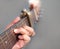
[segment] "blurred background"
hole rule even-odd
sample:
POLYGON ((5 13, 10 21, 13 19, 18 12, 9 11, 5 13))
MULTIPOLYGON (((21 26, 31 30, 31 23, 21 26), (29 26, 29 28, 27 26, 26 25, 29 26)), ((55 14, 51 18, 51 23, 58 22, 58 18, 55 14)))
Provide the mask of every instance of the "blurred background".
MULTIPOLYGON (((24 49, 60 49, 60 0, 41 0, 42 5, 41 10, 40 18, 38 23, 34 24, 35 27, 34 28, 36 33, 35 37, 33 37, 31 41, 28 45, 23 48, 24 49)), ((28 0, 0 0, 0 31, 1 33, 4 29, 6 25, 7 27, 7 23, 8 24, 19 15, 22 9, 27 8, 28 10, 28 0)))

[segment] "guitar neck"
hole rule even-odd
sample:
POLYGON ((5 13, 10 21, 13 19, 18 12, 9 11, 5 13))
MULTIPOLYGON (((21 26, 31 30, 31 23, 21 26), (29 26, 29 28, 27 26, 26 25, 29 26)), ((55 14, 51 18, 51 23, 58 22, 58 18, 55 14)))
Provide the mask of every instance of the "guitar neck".
POLYGON ((20 18, 21 18, 21 20, 13 25, 2 33, 0 35, 0 49, 12 49, 13 45, 17 42, 16 33, 15 35, 13 30, 16 28, 23 27, 21 26, 27 25, 31 27, 32 27, 32 24, 29 16, 31 16, 26 13, 28 12, 23 12, 20 18), (25 14, 25 15, 24 16, 24 14, 25 14))

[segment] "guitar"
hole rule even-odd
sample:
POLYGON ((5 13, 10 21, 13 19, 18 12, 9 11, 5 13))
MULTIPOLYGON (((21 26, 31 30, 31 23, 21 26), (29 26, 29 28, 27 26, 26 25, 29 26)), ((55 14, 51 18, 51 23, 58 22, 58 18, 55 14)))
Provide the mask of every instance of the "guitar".
POLYGON ((25 8, 23 11, 22 9, 20 16, 19 16, 21 20, 16 23, 3 32, 1 33, 0 34, 0 49, 12 49, 12 48, 17 41, 18 40, 17 36, 21 34, 16 35, 16 33, 15 35, 13 30, 16 28, 21 27, 25 25, 27 25, 31 27, 33 27, 34 23, 34 18, 30 12, 31 11, 27 11, 25 8))

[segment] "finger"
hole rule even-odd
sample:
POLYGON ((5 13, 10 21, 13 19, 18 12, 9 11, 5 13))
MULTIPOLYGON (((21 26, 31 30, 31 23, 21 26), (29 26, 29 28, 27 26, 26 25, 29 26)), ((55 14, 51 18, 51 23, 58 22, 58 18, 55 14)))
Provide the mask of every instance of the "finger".
POLYGON ((22 35, 20 35, 17 37, 21 40, 25 40, 24 39, 22 35))
POLYGON ((23 28, 22 27, 18 29, 14 29, 14 31, 16 34, 21 33, 21 34, 25 34, 29 35, 29 32, 23 28))
POLYGON ((31 39, 28 35, 24 34, 23 36, 25 43, 25 45, 30 42, 31 39))
POLYGON ((24 34, 24 35, 17 37, 20 39, 24 40, 25 44, 25 45, 30 42, 31 39, 28 35, 24 34))
POLYGON ((23 40, 19 40, 12 48, 13 49, 21 49, 24 45, 25 44, 23 40))
POLYGON ((25 25, 25 26, 22 27, 25 29, 29 32, 30 36, 34 36, 35 34, 35 32, 33 28, 25 25))
POLYGON ((7 29, 19 21, 20 21, 20 17, 16 17, 16 19, 15 19, 8 25, 7 25, 6 29, 7 29))

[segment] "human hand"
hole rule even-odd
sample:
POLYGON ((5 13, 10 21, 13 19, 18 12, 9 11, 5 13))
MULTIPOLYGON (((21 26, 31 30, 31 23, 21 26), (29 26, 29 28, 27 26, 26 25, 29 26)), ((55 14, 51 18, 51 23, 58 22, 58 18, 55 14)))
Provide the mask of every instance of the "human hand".
MULTIPOLYGON (((14 33, 16 34, 20 34, 18 33, 23 34, 18 36, 19 39, 16 43, 12 48, 13 49, 20 49, 26 45, 28 42, 29 44, 30 39, 31 40, 30 36, 34 36, 35 34, 34 30, 32 30, 34 29, 30 27, 25 25, 26 26, 21 27, 17 29, 18 28, 14 29, 14 33)), ((18 17, 13 21, 11 21, 13 22, 6 27, 8 28, 13 25, 17 22, 20 21, 20 17, 18 17)))

